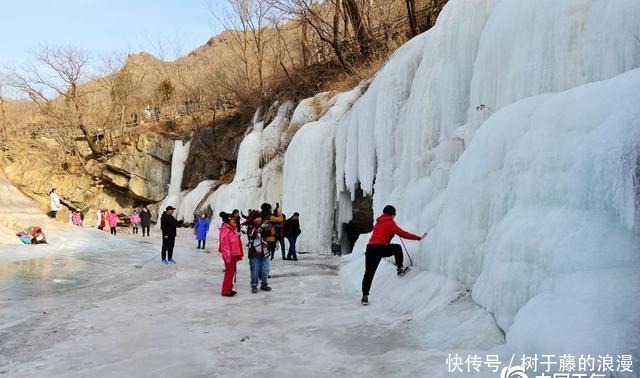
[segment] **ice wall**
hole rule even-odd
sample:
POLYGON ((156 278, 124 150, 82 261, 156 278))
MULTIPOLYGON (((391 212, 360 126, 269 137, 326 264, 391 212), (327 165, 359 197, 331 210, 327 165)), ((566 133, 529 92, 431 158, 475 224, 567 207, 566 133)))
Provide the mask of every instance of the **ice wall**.
POLYGON ((196 188, 186 193, 180 201, 180 202, 175 205, 176 209, 175 217, 179 220, 183 220, 186 222, 193 223, 196 211, 203 210, 203 203, 205 198, 210 194, 212 189, 217 186, 217 181, 213 180, 206 180, 198 184, 196 188))
MULTIPOLYGON (((422 243, 407 243, 422 273, 410 276, 402 285, 388 282, 389 269, 374 284, 374 292, 397 310, 428 315, 448 312, 448 302, 471 288, 473 301, 492 314, 507 338, 508 347, 520 352, 569 353, 624 352, 639 355, 640 325, 632 313, 638 313, 639 234, 638 141, 639 100, 632 88, 638 88, 638 71, 629 71, 640 64, 640 1, 522 1, 452 0, 446 5, 435 27, 402 47, 374 79, 368 91, 338 123, 336 131, 336 186, 341 208, 350 208, 344 202, 359 184, 367 194, 373 192, 375 213, 389 202, 398 207, 398 221, 413 232, 431 232, 422 243), (430 289, 419 299, 403 300, 407 291, 421 295, 428 286, 442 288, 437 294, 430 289), (582 316, 578 322, 573 314, 576 308, 582 316), (603 298, 600 306, 594 298, 603 298)), ((363 235, 341 275, 347 285, 358 291, 363 267, 362 251, 367 238, 363 235)), ((492 327, 481 327, 490 338, 492 327)), ((477 316, 470 309, 465 320, 477 316)))
POLYGON ((317 121, 305 124, 294 136, 284 157, 283 207, 284 213, 290 215, 294 212, 300 212, 300 225, 303 232, 298 239, 297 250, 325 254, 330 254, 333 230, 333 221, 336 204, 336 197, 333 188, 335 182, 334 155, 334 139, 336 123, 361 95, 365 85, 361 85, 353 90, 335 96, 330 102, 334 104, 326 114, 317 121))
MULTIPOLYGON (((265 126, 264 115, 261 109, 257 110, 252 120, 252 124, 247 134, 241 143, 239 150, 235 176, 231 183, 222 185, 204 201, 203 206, 209 205, 216 215, 221 211, 256 209, 265 201, 273 205, 277 202, 283 203, 283 173, 285 162, 284 155, 293 137, 303 125, 316 120, 325 114, 333 104, 335 100, 330 93, 324 92, 310 98, 302 100, 297 106, 294 102, 290 101, 280 105, 274 104, 273 108, 277 107, 277 113, 273 120, 265 126)), ((285 207, 285 214, 290 215, 294 210, 288 213, 285 207)))
POLYGON ((188 158, 190 146, 190 141, 184 142, 177 140, 174 143, 174 149, 172 157, 170 182, 167 196, 165 198, 161 203, 158 213, 158 218, 157 227, 160 227, 159 217, 167 206, 172 206, 176 208, 186 193, 181 190, 182 183, 185 165, 188 158))

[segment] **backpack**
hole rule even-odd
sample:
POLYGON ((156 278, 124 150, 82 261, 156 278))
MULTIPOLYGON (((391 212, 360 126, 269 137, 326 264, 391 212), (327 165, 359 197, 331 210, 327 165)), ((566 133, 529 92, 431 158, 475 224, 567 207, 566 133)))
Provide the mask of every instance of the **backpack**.
POLYGON ((272 236, 272 229, 273 225, 270 223, 264 223, 260 228, 260 234, 263 239, 265 239, 272 236))

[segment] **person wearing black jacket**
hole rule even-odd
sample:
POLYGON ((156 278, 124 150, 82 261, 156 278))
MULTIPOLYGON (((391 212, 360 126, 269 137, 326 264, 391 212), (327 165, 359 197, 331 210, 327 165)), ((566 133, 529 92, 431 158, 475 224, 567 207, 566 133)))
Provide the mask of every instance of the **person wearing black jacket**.
POLYGON ((176 209, 171 206, 168 206, 161 216, 161 228, 163 237, 161 255, 163 264, 173 264, 177 263, 172 259, 176 236, 177 234, 177 226, 182 225, 185 221, 178 221, 173 216, 173 211, 176 209))
POLYGON ((291 218, 287 219, 284 223, 283 232, 289 242, 289 251, 287 255, 287 260, 291 260, 298 261, 296 250, 296 239, 301 233, 299 221, 299 213, 295 212, 291 218))
POLYGON ((142 232, 142 236, 144 237, 146 231, 146 236, 150 236, 149 232, 150 230, 151 217, 151 213, 147 207, 145 206, 140 213, 141 223, 142 232))

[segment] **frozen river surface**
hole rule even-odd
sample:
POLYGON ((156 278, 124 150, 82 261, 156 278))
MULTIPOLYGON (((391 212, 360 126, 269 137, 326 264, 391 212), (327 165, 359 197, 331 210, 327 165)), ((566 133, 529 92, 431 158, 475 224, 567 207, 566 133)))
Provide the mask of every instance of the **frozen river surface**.
POLYGON ((272 266, 272 292, 250 293, 248 261, 239 264, 236 287, 238 295, 232 298, 219 296, 223 265, 212 241, 205 251, 195 249, 192 237, 185 232, 178 237, 175 257, 179 264, 164 266, 159 261, 159 236, 126 244, 119 250, 46 255, 24 261, 0 261, 0 376, 17 377, 337 377, 434 376, 424 371, 427 366, 444 366, 446 355, 423 348, 412 330, 411 317, 392 313, 373 303, 368 307, 362 307, 357 296, 345 293, 339 286, 337 274, 338 258, 301 255, 298 262, 286 262, 276 259, 272 266))

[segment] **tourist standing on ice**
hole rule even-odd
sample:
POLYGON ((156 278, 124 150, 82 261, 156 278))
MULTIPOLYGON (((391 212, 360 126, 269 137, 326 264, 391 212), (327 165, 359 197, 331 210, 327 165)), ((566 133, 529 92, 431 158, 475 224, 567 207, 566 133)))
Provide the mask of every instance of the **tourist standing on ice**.
POLYGON ((56 192, 56 188, 52 188, 49 194, 50 200, 50 207, 51 211, 50 216, 52 219, 56 219, 57 213, 61 208, 61 204, 60 199, 56 192))
MULTIPOLYGON (((262 229, 263 238, 267 244, 270 257, 270 260, 273 260, 275 252, 276 246, 276 236, 275 229, 274 225, 278 223, 282 223, 284 219, 279 209, 279 205, 280 204, 276 203, 276 208, 272 213, 271 209, 271 205, 268 203, 263 203, 261 206, 261 216, 263 220, 262 229)), ((285 258, 285 253, 283 250, 282 255, 283 261, 285 258)))
POLYGON ((82 213, 78 210, 74 210, 72 214, 72 223, 77 226, 80 227, 84 226, 83 225, 82 213))
POLYGON ((299 213, 295 211, 291 218, 285 220, 283 228, 284 237, 285 236, 289 242, 289 250, 287 256, 287 260, 297 261, 296 241, 301 232, 299 221, 299 213))
POLYGON ((223 212, 219 214, 222 219, 223 223, 220 228, 219 237, 219 250, 225 265, 225 272, 223 280, 221 292, 222 296, 234 296, 237 292, 233 290, 233 282, 236 272, 236 266, 238 261, 242 260, 243 256, 242 246, 242 242, 237 233, 235 219, 232 218, 230 214, 223 212))
POLYGON ((383 210, 383 214, 377 218, 365 254, 365 271, 362 283, 362 288, 363 296, 360 303, 367 306, 369 292, 376 270, 382 258, 394 256, 396 264, 398 277, 403 275, 410 269, 407 267, 403 267, 403 252, 401 246, 397 244, 390 244, 390 242, 395 235, 410 240, 421 240, 426 234, 419 236, 408 232, 402 229, 395 223, 396 209, 390 205, 386 205, 383 210))
MULTIPOLYGON (((280 212, 281 218, 282 216, 282 221, 278 222, 273 222, 275 238, 276 242, 276 246, 279 245, 282 253, 283 260, 285 260, 285 248, 283 228, 284 226, 284 221, 286 220, 286 216, 280 212)), ((278 216, 279 207, 279 203, 276 203, 276 208, 273 213, 273 216, 278 216)))
POLYGON ((142 235, 144 238, 145 234, 145 230, 146 232, 146 236, 150 236, 149 233, 150 229, 151 217, 151 213, 147 207, 145 205, 142 210, 140 214, 141 223, 142 231, 142 235))
POLYGON ((265 253, 267 249, 266 243, 262 240, 261 231, 262 217, 258 214, 254 214, 254 218, 250 219, 251 223, 247 225, 247 233, 249 249, 248 252, 250 267, 250 283, 252 293, 258 293, 258 284, 260 281, 260 286, 261 290, 268 291, 272 290, 268 283, 270 264, 269 258, 265 253))
POLYGON ((175 244, 175 240, 177 233, 177 226, 183 224, 183 220, 179 221, 173 217, 174 207, 168 206, 161 216, 162 244, 161 253, 162 263, 167 264, 175 264, 176 262, 173 258, 173 251, 175 244))
POLYGON ((109 224, 108 217, 108 210, 106 209, 102 209, 100 212, 100 217, 98 229, 103 230, 109 224))
POLYGON ((241 219, 240 212, 238 209, 234 209, 231 214, 231 217, 235 219, 237 231, 240 235, 241 231, 241 219))
POLYGON ((116 213, 115 210, 111 210, 109 215, 108 217, 108 221, 111 235, 116 235, 116 233, 118 222, 118 218, 116 213))
POLYGON ((140 225, 141 221, 141 219, 140 215, 137 210, 134 210, 130 217, 130 222, 132 226, 132 233, 134 234, 138 234, 138 229, 140 225))
POLYGON ((202 213, 200 218, 196 222, 194 226, 194 234, 196 235, 196 239, 198 243, 197 249, 205 249, 206 239, 210 226, 210 222, 208 218, 206 213, 202 213))

